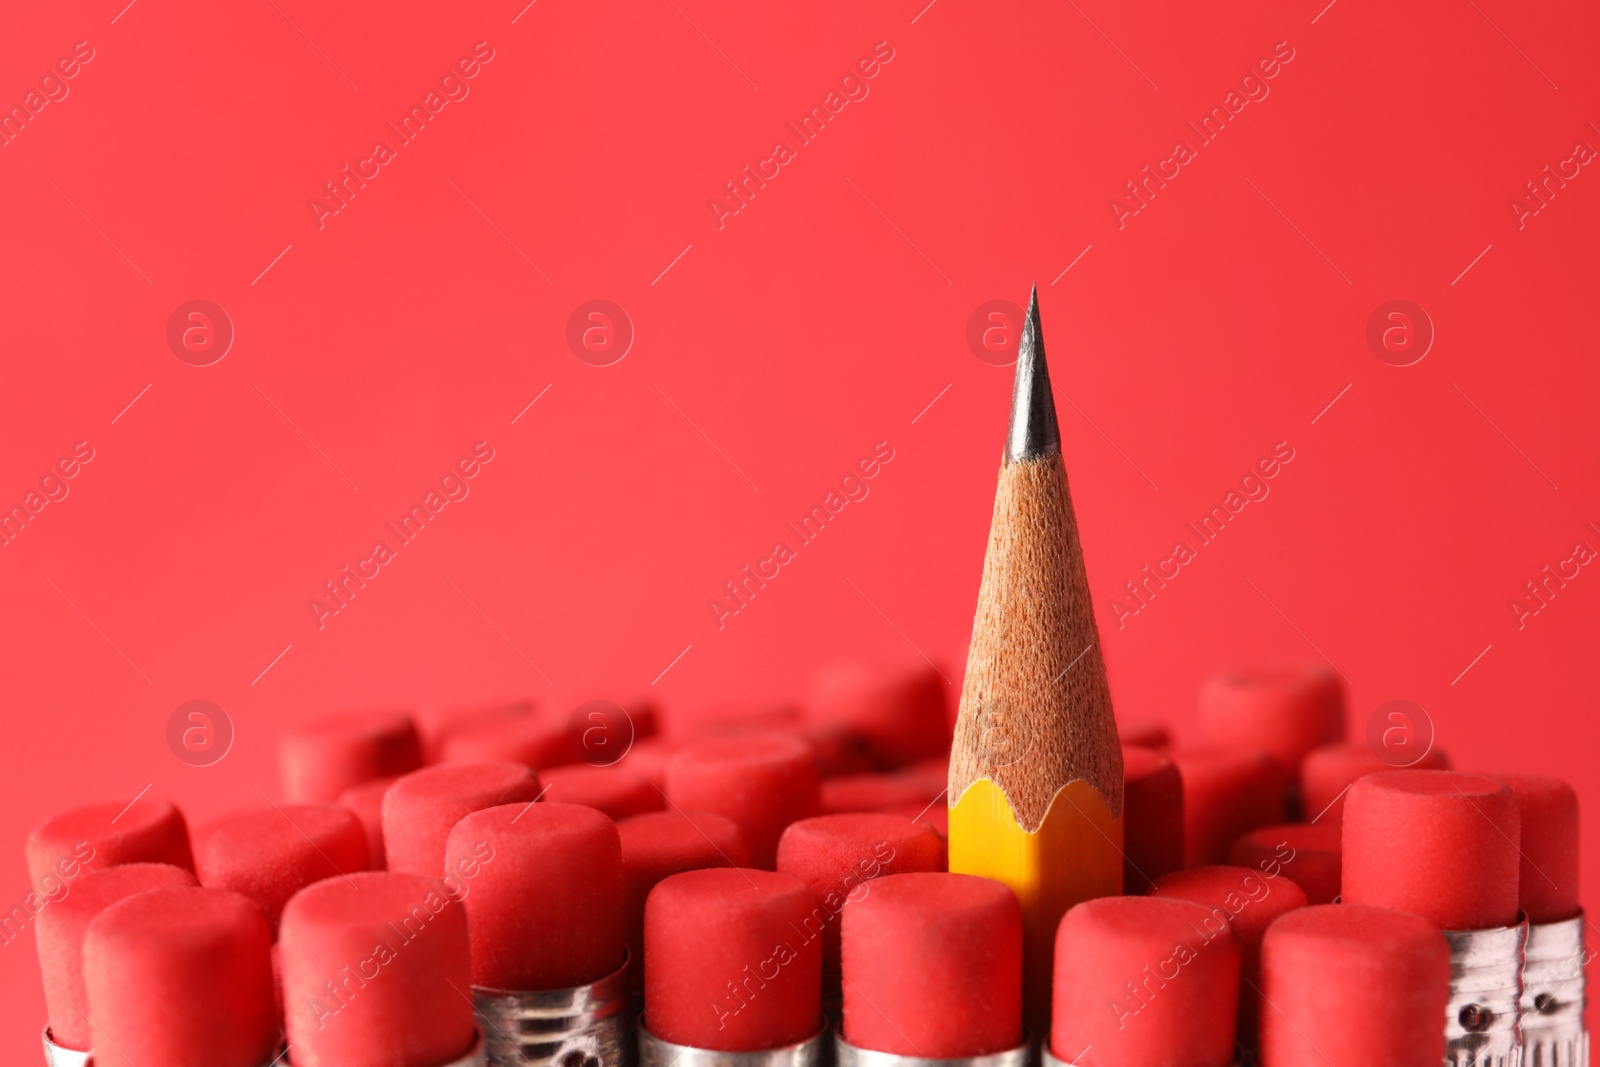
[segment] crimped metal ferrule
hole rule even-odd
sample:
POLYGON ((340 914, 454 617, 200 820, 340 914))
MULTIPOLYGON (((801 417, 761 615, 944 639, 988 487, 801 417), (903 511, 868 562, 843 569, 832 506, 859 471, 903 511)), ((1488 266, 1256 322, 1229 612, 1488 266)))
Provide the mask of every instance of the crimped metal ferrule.
POLYGON ((55 1043, 48 1023, 43 1029, 42 1038, 46 1067, 86 1067, 89 1057, 89 1052, 70 1049, 55 1043))
POLYGON ((1451 977, 1446 1019, 1446 1044, 1445 1067, 1522 1067, 1522 1037, 1519 1022, 1525 947, 1528 939, 1528 924, 1524 917, 1517 925, 1479 930, 1443 932, 1450 948, 1451 977))
POLYGON ((589 985, 551 991, 510 991, 473 986, 472 995, 490 1067, 531 1067, 581 1064, 585 1067, 626 1067, 631 1061, 631 1043, 627 1024, 629 1001, 628 959, 626 955, 619 969, 589 985))
POLYGON ((991 1054, 954 1058, 932 1058, 905 1056, 857 1047, 845 1040, 841 1030, 836 1030, 834 1037, 836 1067, 1028 1067, 1032 1043, 1026 1039, 1015 1048, 991 1054))
MULTIPOLYGON (((1043 1044, 1041 1051, 1041 1058, 1043 1067, 1078 1067, 1077 1064, 1062 1060, 1054 1055, 1047 1041, 1043 1044)), ((1240 1067, 1243 1061, 1236 1058, 1228 1067, 1240 1067)))
POLYGON ((646 1019, 641 1018, 638 1027, 638 1067, 757 1067, 823 1067, 832 1048, 830 1030, 825 1020, 812 1036, 797 1044, 753 1052, 731 1052, 680 1045, 660 1039, 649 1032, 646 1019))
POLYGON ((1521 1008, 1521 1024, 1524 1044, 1523 1067, 1589 1067, 1589 1038, 1584 1022, 1586 983, 1584 967, 1587 957, 1583 941, 1584 916, 1559 922, 1530 925, 1525 954, 1521 1008))
MULTIPOLYGON (((471 1048, 464 1056, 440 1067, 487 1067, 487 1062, 485 1050, 485 1043, 480 1032, 471 1048)), ((293 1067, 293 1060, 291 1055, 287 1059, 282 1053, 268 1064, 261 1067, 279 1067, 283 1064, 293 1067)), ((94 1067, 92 1062, 86 1067, 94 1067)))

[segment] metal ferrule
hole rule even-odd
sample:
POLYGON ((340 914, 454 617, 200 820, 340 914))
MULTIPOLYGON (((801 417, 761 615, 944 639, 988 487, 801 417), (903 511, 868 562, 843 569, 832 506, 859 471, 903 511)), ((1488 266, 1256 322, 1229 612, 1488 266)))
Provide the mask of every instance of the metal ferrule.
POLYGON ((1446 1044, 1445 1067, 1522 1067, 1522 1044, 1519 1022, 1523 963, 1529 928, 1525 918, 1513 926, 1476 930, 1443 932, 1450 949, 1451 976, 1446 1018, 1446 1044))
POLYGON ((757 1067, 822 1067, 832 1047, 830 1029, 825 1021, 811 1037, 799 1043, 767 1050, 748 1052, 723 1051, 680 1045, 660 1039, 649 1032, 645 1019, 641 1018, 638 1027, 638 1067, 757 1067))
MULTIPOLYGON (((89 1053, 68 1049, 54 1043, 47 1025, 43 1035, 46 1063, 46 1067, 94 1067, 89 1053)), ((487 1067, 484 1042, 480 1034, 466 1055, 440 1067, 487 1067)), ((261 1067, 276 1067, 281 1063, 292 1067, 292 1060, 285 1059, 286 1050, 280 1052, 261 1067)))
POLYGON ((1584 1022, 1586 999, 1584 966, 1587 956, 1583 941, 1584 919, 1582 914, 1565 921, 1530 925, 1526 945, 1521 1006, 1521 1025, 1524 1044, 1523 1067, 1587 1067, 1589 1060, 1588 1035, 1584 1022))
MULTIPOLYGON (((441 1064, 440 1067, 486 1067, 485 1042, 480 1031, 470 1050, 463 1056, 446 1064, 441 1064)), ((293 1056, 281 1054, 264 1067, 279 1067, 283 1065, 293 1067, 293 1056)), ((87 1067, 93 1067, 92 1061, 87 1067)), ((285 1050, 286 1053, 293 1050, 285 1050)))
MULTIPOLYGON (((1080 1067, 1076 1063, 1062 1060, 1053 1054, 1047 1041, 1042 1045, 1041 1056, 1043 1067, 1080 1067)), ((1243 1059, 1235 1058, 1227 1067, 1241 1067, 1243 1059)))
POLYGON ((483 1033, 488 1067, 582 1063, 589 1067, 624 1067, 631 1051, 627 1023, 630 997, 627 955, 618 969, 592 984, 566 989, 543 991, 510 991, 474 986, 472 991, 477 1017, 483 1033))
POLYGON ((836 1067, 1027 1067, 1032 1043, 1025 1039, 1018 1047, 1001 1052, 967 1057, 945 1058, 931 1058, 907 1056, 861 1048, 848 1043, 839 1029, 834 1036, 836 1067))
MULTIPOLYGON (((42 1033, 47 1067, 94 1067, 90 1052, 69 1049, 54 1043, 48 1024, 42 1033)), ((468 1060, 460 1061, 459 1065, 453 1064, 448 1067, 481 1067, 481 1061, 468 1060)), ((281 1050, 274 1058, 261 1067, 275 1067, 284 1058, 281 1050)))
POLYGON ((43 1029, 42 1038, 46 1067, 85 1067, 89 1059, 89 1052, 69 1049, 54 1042, 48 1023, 43 1029))

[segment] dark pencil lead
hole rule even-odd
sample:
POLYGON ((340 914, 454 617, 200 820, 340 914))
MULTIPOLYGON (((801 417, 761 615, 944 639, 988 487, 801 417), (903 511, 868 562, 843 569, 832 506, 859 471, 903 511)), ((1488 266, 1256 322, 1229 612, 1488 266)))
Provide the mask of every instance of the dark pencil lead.
POLYGON ((1035 284, 1032 291, 1025 321, 1019 341, 1005 459, 1007 463, 1017 463, 1060 452, 1059 431, 1042 337, 1035 284))

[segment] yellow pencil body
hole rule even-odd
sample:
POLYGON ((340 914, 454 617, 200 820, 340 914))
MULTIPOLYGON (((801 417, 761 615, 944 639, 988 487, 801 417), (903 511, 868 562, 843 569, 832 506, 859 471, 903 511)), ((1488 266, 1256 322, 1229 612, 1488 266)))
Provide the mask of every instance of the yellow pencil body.
POLYGON ((1092 785, 1080 779, 1059 789, 1037 831, 1023 830, 1001 788, 987 777, 974 782, 950 809, 949 870, 986 877, 1007 884, 1017 896, 1023 916, 1025 987, 1029 1021, 1039 1026, 1049 1016, 1048 993, 1052 985, 1054 937, 1061 918, 1070 907, 1084 900, 1123 892, 1123 824, 1092 785))

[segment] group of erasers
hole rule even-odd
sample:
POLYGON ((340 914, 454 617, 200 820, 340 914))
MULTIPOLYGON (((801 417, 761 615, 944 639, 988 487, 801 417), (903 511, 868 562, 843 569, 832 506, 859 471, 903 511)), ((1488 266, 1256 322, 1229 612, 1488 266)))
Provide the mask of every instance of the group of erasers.
MULTIPOLYGON (((1009 1066, 1025 1056, 1022 913, 1003 884, 945 871, 947 688, 934 672, 855 668, 827 673, 807 706, 676 720, 660 735, 648 707, 630 709, 636 741, 614 766, 573 745, 566 718, 517 704, 416 720, 405 713, 347 715, 293 727, 282 739, 283 795, 190 833, 177 807, 154 796, 78 808, 41 823, 27 842, 52 1063, 120 1067, 421 1067, 514 1061, 519 1035, 503 1033, 493 998, 582 987, 621 989, 619 1062, 658 1048, 763 1054, 769 1064, 806 1065, 861 1050, 927 1060, 994 1056, 1009 1066)), ((1436 1067, 1444 1056, 1455 931, 1541 929, 1579 922, 1576 800, 1569 786, 1547 776, 1454 774, 1436 749, 1402 771, 1361 743, 1346 743, 1340 687, 1325 671, 1299 667, 1226 672, 1201 690, 1198 747, 1173 747, 1159 726, 1126 731, 1125 894, 1074 906, 1058 927, 1050 1022, 1032 1021, 1046 1054, 1081 1067, 1228 1067, 1243 1053, 1270 1067, 1436 1067)), ((1512 1002, 1463 1003, 1453 1026, 1489 1040, 1517 1011, 1512 1002)), ((1559 994, 1523 1015, 1572 1013, 1559 994)))

